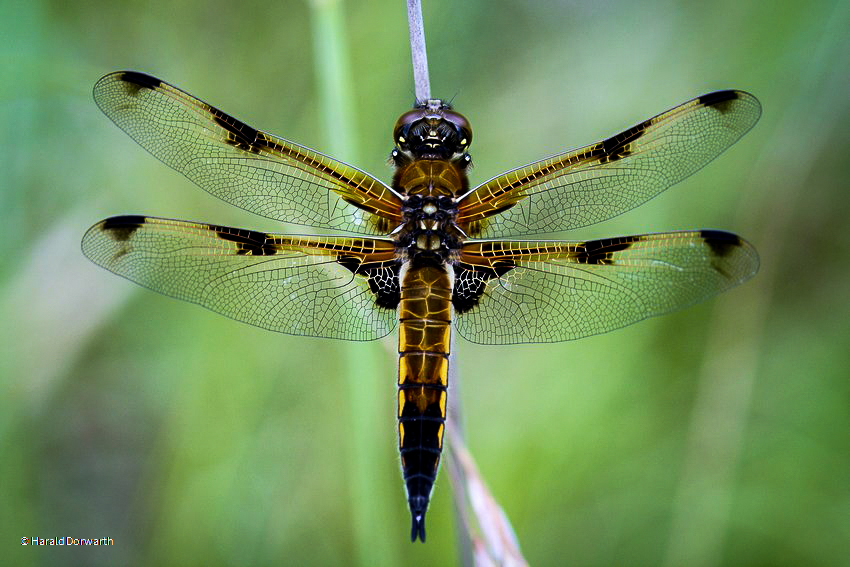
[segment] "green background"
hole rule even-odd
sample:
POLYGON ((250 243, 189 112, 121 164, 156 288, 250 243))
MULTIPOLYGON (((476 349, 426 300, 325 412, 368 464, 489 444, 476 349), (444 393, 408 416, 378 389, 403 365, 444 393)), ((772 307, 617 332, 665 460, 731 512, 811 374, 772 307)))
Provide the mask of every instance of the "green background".
MULTIPOLYGON (((81 255, 78 242, 89 225, 109 215, 136 213, 277 231, 282 227, 217 201, 147 154, 99 112, 89 94, 100 75, 124 68, 154 73, 259 128, 325 151, 388 180, 391 125, 414 100, 404 2, 352 2, 341 6, 339 28, 325 27, 329 2, 32 2, 0 6, 0 238, 0 555, 14 565, 292 564, 447 565, 459 563, 451 486, 443 469, 429 514, 428 543, 412 545, 396 449, 394 337, 374 343, 347 343, 272 334, 149 292, 96 267, 81 255), (113 537, 108 548, 22 548, 19 537, 113 537), (323 72, 342 85, 343 115, 321 89, 323 72), (337 66, 322 55, 334 44, 344 56, 337 66)), ((756 279, 707 304, 576 343, 489 348, 458 341, 457 395, 462 397, 469 448, 516 531, 525 556, 533 565, 850 565, 850 154, 850 3, 840 2, 465 2, 426 2, 425 18, 434 95, 452 99, 475 127, 473 183, 568 147, 590 144, 704 92, 725 88, 748 89, 763 102, 763 118, 753 131, 709 167, 634 212, 566 236, 579 239, 675 229, 716 228, 736 231, 756 245, 763 264, 756 279)))

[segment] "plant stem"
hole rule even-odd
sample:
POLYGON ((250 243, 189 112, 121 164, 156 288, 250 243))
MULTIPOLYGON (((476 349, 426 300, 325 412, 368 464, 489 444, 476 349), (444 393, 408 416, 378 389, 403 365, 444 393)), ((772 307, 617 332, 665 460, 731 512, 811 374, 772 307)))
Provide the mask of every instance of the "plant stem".
POLYGON ((429 76, 423 17, 422 18, 421 0, 407 0, 409 26, 415 89, 415 94, 417 101, 423 101, 431 98, 430 80, 429 76))

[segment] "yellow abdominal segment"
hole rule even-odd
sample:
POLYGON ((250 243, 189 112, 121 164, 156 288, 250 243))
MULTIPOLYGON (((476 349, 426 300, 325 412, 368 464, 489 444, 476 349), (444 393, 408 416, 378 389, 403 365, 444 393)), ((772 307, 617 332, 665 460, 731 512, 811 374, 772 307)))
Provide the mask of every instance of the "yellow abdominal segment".
POLYGON ((439 467, 446 414, 448 379, 448 361, 451 332, 451 282, 448 271, 443 266, 419 266, 411 268, 406 274, 401 287, 399 354, 399 444, 403 472, 410 502, 421 503, 424 513, 439 467))

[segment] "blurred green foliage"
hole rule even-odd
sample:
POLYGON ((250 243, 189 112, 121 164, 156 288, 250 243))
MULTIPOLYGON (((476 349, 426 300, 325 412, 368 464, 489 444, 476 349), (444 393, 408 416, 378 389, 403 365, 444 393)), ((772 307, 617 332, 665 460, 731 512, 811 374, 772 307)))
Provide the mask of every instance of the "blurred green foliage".
MULTIPOLYGON (((90 98, 91 86, 105 72, 126 68, 154 73, 254 125, 336 156, 386 178, 391 126, 413 99, 404 2, 357 1, 342 6, 350 82, 345 86, 353 144, 338 146, 319 104, 314 4, 209 2, 30 2, 0 6, 0 171, 0 234, 5 252, 0 263, 0 530, 6 562, 17 565, 293 564, 457 564, 450 486, 443 470, 434 497, 426 546, 407 542, 409 520, 396 454, 394 338, 378 343, 348 343, 275 335, 140 289, 86 262, 78 243, 87 226, 109 215, 135 212, 276 231, 281 227, 218 202, 152 158, 101 115, 90 98), (34 548, 15 545, 24 537, 113 537, 108 548, 34 548), (369 458, 353 469, 362 450, 358 429, 367 433, 369 458)), ((763 257, 758 278, 708 304, 576 343, 498 348, 458 343, 460 382, 469 442, 485 478, 511 518, 526 556, 533 565, 846 565, 850 556, 850 198, 850 39, 850 4, 846 2, 520 2, 426 2, 424 9, 434 95, 452 99, 475 127, 473 183, 556 151, 596 141, 707 90, 742 88, 761 98, 765 112, 755 129, 705 170, 634 212, 571 236, 576 238, 702 227, 734 230, 753 242, 763 257)))

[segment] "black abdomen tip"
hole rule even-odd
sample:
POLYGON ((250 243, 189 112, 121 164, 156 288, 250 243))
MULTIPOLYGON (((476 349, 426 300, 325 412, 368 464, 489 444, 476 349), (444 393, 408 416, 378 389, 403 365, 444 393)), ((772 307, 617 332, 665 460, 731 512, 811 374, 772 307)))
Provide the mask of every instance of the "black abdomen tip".
POLYGON ((429 499, 425 496, 420 495, 411 497, 408 500, 412 516, 411 542, 415 542, 418 538, 424 543, 426 538, 425 527, 425 514, 427 510, 429 499))
POLYGON ((416 513, 412 513, 412 522, 411 541, 414 542, 419 539, 424 543, 426 539, 425 526, 425 520, 424 513, 418 516, 416 513))

